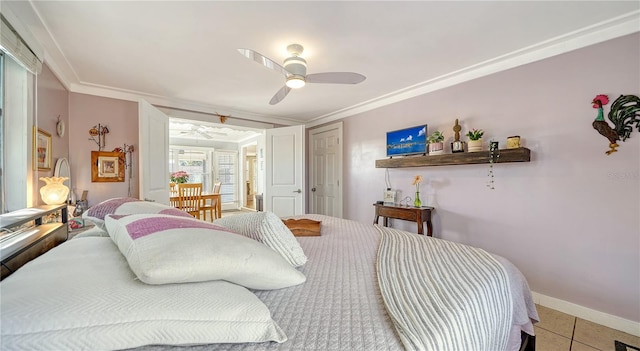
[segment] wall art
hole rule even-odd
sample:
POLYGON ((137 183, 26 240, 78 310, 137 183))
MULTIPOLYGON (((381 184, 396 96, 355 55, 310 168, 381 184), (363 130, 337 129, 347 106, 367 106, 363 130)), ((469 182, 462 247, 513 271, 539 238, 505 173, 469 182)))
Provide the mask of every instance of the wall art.
POLYGON ((125 167, 121 152, 92 151, 91 156, 92 182, 124 182, 125 178, 125 167))

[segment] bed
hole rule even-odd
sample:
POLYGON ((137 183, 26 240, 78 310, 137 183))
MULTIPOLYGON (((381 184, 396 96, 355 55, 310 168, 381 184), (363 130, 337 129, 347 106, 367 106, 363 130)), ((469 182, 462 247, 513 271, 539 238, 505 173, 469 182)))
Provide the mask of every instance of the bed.
MULTIPOLYGON (((202 272, 188 272, 191 278, 177 284, 174 279, 184 279, 184 271, 167 282, 161 279, 176 272, 177 263, 162 257, 160 264, 170 262, 164 276, 142 275, 130 256, 132 250, 113 226, 70 240, 31 262, 0 283, 2 322, 2 349, 115 349, 164 350, 188 347, 195 350, 390 350, 449 349, 458 345, 482 345, 478 349, 494 350, 496 345, 505 350, 534 349, 533 325, 539 319, 526 281, 520 272, 504 258, 458 244, 383 227, 320 215, 307 215, 300 217, 321 221, 321 236, 292 238, 276 244, 254 236, 255 220, 264 223, 265 213, 214 221, 213 225, 236 233, 245 231, 244 235, 264 246, 299 245, 284 259, 295 272, 290 272, 280 265, 258 264, 261 276, 271 275, 268 279, 244 280, 237 277, 198 277, 216 270, 217 262, 202 272), (452 266, 451 257, 460 256, 461 261, 480 267, 474 254, 481 255, 502 277, 501 283, 466 289, 466 278, 454 276, 468 271, 452 266), (441 308, 464 297, 456 292, 466 290, 489 296, 489 300, 468 304, 465 296, 457 312, 441 308), (429 250, 409 253, 403 252, 401 241, 407 241, 407 247, 423 247, 425 241, 434 243, 429 250), (430 286, 435 270, 452 279, 442 285, 430 286), (438 251, 445 252, 442 266, 429 265, 429 256, 438 251), (392 282, 399 274, 406 278, 403 286, 392 282), (420 306, 404 306, 413 298, 420 306), (412 271, 415 266, 424 266, 422 270, 412 271), (392 262, 403 262, 400 269, 392 262)), ((162 228, 162 220, 171 221, 170 214, 116 215, 111 212, 103 217, 112 223, 144 219, 162 228)), ((193 224, 197 229, 174 229, 178 232, 208 230, 209 224, 193 224)), ((209 248, 202 244, 203 250, 217 250, 217 243, 209 248)), ((283 231, 272 223, 270 230, 283 231)), ((231 270, 243 265, 234 263, 231 270)), ((179 220, 204 223, 193 219, 179 220)))

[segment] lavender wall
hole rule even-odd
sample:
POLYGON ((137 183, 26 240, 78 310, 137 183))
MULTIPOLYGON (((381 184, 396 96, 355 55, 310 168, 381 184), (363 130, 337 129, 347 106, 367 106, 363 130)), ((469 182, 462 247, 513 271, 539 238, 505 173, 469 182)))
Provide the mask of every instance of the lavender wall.
MULTIPOLYGON (((37 189, 43 186, 44 182, 40 181, 38 177, 49 177, 53 175, 55 164, 58 158, 69 158, 69 93, 51 71, 47 65, 43 65, 42 73, 37 76, 37 123, 39 128, 51 134, 52 138, 52 167, 50 171, 39 171, 35 180, 37 189), (58 115, 67 127, 63 137, 59 137, 56 133, 56 126, 58 119, 58 115)), ((34 205, 44 205, 37 191, 36 192, 34 205)), ((68 181, 64 184, 69 185, 68 181)))
MULTIPOLYGON (((531 163, 499 164, 495 166, 495 190, 487 189, 488 165, 470 165, 389 169, 392 187, 412 197, 415 190, 411 183, 414 176, 420 174, 426 179, 421 188, 423 201, 435 208, 435 236, 481 247, 510 259, 525 274, 532 289, 539 293, 633 321, 640 322, 640 134, 636 128, 629 140, 620 143, 619 152, 607 157, 608 141, 590 126, 597 114, 590 102, 599 93, 609 94, 612 101, 621 94, 640 95, 640 35, 635 34, 482 78, 344 119, 345 162, 344 166, 345 218, 371 223, 373 215, 372 203, 381 199, 385 184, 385 170, 374 168, 375 160, 385 158, 385 132, 428 122, 429 131, 440 130, 445 132, 447 145, 452 139, 454 119, 459 118, 464 133, 472 127, 486 130, 485 141, 495 137, 504 148, 506 136, 521 134, 524 146, 532 150, 531 163)), ((413 231, 414 227, 409 222, 395 221, 394 226, 413 231)))
POLYGON ((90 139, 89 130, 99 123, 108 127, 109 132, 106 136, 106 145, 102 151, 110 151, 125 144, 132 145, 137 149, 138 145, 138 104, 134 102, 75 93, 70 93, 70 123, 73 127, 69 131, 70 162, 75 192, 79 199, 83 190, 88 190, 88 200, 90 206, 113 197, 123 197, 128 195, 128 189, 130 185, 132 197, 138 197, 138 152, 133 153, 132 180, 123 182, 91 182, 91 151, 98 151, 98 145, 90 139))

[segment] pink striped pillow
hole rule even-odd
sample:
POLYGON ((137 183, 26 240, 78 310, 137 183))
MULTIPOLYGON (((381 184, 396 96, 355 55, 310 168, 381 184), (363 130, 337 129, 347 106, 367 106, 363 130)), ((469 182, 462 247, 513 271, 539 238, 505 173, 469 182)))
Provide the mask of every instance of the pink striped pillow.
POLYGON ((136 214, 125 216, 110 215, 106 217, 106 225, 110 236, 127 260, 131 269, 141 281, 150 284, 161 284, 206 281, 213 280, 224 280, 250 288, 264 290, 285 288, 303 283, 306 279, 304 275, 292 266, 279 254, 265 245, 219 226, 195 219, 156 214, 136 214))

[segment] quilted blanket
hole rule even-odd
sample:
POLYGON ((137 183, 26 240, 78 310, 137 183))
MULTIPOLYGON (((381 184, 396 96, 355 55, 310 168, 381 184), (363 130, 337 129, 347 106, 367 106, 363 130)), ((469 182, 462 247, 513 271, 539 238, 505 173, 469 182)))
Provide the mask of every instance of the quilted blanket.
POLYGON ((506 350, 512 319, 512 299, 507 272, 498 261, 484 250, 440 239, 412 234, 390 228, 376 226, 381 235, 377 264, 379 283, 384 301, 406 350, 506 350))

